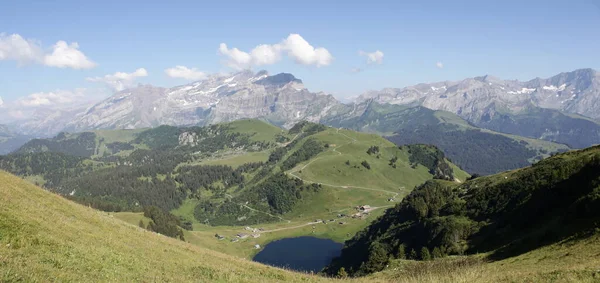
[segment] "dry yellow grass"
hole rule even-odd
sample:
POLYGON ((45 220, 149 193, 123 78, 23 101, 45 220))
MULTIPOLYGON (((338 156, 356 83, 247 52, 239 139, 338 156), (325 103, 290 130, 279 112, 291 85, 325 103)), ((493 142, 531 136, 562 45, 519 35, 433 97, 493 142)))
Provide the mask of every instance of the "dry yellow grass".
POLYGON ((220 253, 150 232, 111 217, 107 214, 71 202, 61 197, 45 191, 15 176, 0 171, 0 281, 46 282, 50 281, 65 282, 250 282, 307 282, 328 281, 325 278, 278 269, 220 253))

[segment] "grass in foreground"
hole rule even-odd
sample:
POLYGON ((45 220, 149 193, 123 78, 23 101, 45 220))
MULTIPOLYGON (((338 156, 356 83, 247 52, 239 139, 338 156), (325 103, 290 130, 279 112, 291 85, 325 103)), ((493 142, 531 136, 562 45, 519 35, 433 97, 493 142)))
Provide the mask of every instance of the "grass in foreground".
MULTIPOLYGON (((335 280, 270 267, 217 252, 153 233, 113 218, 107 214, 68 201, 7 173, 0 172, 0 269, 0 282, 46 282, 50 281, 69 282, 278 282, 318 282, 335 280)), ((477 256, 448 258, 427 262, 393 261, 385 271, 367 277, 347 281, 358 282, 598 282, 600 278, 600 235, 596 234, 582 240, 572 239, 548 246, 505 260, 488 263, 483 255, 477 256)), ((190 234, 186 234, 190 241, 198 240, 190 234)), ((125 218, 135 217, 126 214, 125 218)))
POLYGON ((94 281, 127 282, 219 282, 326 281, 326 278, 291 272, 263 265, 203 248, 187 243, 153 233, 113 218, 106 213, 97 211, 68 201, 59 196, 50 193, 14 176, 0 171, 0 258, 0 281, 13 281, 38 282, 57 281, 90 282, 94 281))

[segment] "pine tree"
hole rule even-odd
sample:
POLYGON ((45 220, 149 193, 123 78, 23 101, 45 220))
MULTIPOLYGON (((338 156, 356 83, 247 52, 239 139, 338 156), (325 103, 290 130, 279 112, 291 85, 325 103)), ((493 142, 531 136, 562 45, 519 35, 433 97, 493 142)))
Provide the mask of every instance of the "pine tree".
POLYGON ((418 259, 416 251, 413 249, 412 248, 409 254, 409 259, 414 260, 418 259))
POLYGON ((433 258, 442 258, 444 256, 440 249, 437 247, 436 246, 433 250, 432 254, 433 258))
POLYGON ((373 242, 370 247, 369 252, 368 260, 365 265, 363 270, 367 273, 371 273, 380 271, 384 269, 388 262, 389 258, 387 252, 385 248, 381 243, 377 242, 373 242))
POLYGON ((406 259, 405 245, 404 244, 400 244, 398 247, 395 255, 397 259, 406 259))
POLYGON ((144 228, 145 229, 146 228, 142 220, 140 218, 139 224, 138 224, 140 228, 144 228))
POLYGON ((421 252, 421 258, 423 261, 427 261, 431 260, 431 255, 427 247, 422 247, 421 252))
POLYGON ((346 278, 348 277, 348 273, 346 271, 344 267, 341 267, 338 272, 337 275, 338 278, 346 278))

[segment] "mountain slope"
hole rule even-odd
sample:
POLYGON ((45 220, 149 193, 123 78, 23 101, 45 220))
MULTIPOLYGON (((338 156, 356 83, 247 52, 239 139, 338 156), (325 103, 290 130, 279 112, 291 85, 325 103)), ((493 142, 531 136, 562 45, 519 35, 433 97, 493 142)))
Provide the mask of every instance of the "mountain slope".
MULTIPOLYGON (((469 175, 450 163, 439 150, 421 151, 416 148, 399 148, 380 136, 333 128, 307 122, 298 123, 288 131, 258 120, 240 120, 234 122, 203 127, 182 127, 164 126, 143 130, 106 130, 73 134, 62 133, 53 139, 33 140, 14 154, 0 157, 0 167, 42 184, 47 188, 81 202, 106 211, 139 211, 141 207, 156 206, 166 211, 174 211, 185 205, 194 208, 180 215, 192 223, 216 225, 245 225, 278 221, 281 217, 296 213, 299 206, 312 204, 339 193, 340 209, 350 209, 358 204, 359 199, 367 200, 373 205, 385 206, 389 204, 388 198, 407 194, 413 188, 434 177, 464 181, 469 175), (377 191, 384 196, 372 197, 377 191), (347 202, 357 202, 349 207, 347 202), (344 190, 353 191, 344 195, 344 190)), ((332 215, 324 208, 313 209, 305 213, 303 217, 319 214, 332 215)))
POLYGON ((29 136, 17 134, 12 131, 9 126, 0 124, 0 155, 9 153, 19 148, 23 144, 27 142, 30 138, 29 136))
POLYGON ((338 127, 343 127, 366 132, 374 132, 386 135, 389 140, 399 145, 414 144, 418 143, 435 145, 445 152, 450 159, 466 171, 479 174, 491 174, 522 167, 548 156, 552 152, 569 150, 569 146, 546 141, 527 138, 495 132, 475 127, 456 115, 449 112, 431 110, 421 106, 382 104, 370 100, 359 104, 335 107, 336 114, 325 118, 324 123, 338 127))
POLYGON ((590 69, 580 69, 572 72, 562 73, 547 79, 538 78, 525 82, 502 80, 489 76, 470 78, 456 82, 442 82, 416 85, 404 88, 389 88, 364 94, 358 100, 362 101, 372 99, 378 102, 405 105, 421 105, 431 109, 448 111, 454 113, 476 125, 500 131, 569 144, 578 147, 585 147, 600 143, 600 125, 585 118, 561 114, 559 111, 587 116, 596 119, 600 119, 600 73, 590 69), (528 118, 525 122, 524 116, 528 118))
POLYGON ((331 106, 339 103, 332 96, 319 93, 312 93, 305 89, 301 81, 290 74, 283 73, 271 76, 265 71, 254 73, 250 71, 243 71, 227 77, 216 75, 199 82, 167 89, 154 87, 148 85, 122 91, 90 108, 87 112, 67 125, 66 131, 78 131, 94 129, 127 129, 158 126, 163 124, 178 126, 202 125, 232 121, 247 118, 264 118, 275 124, 290 127, 302 120, 318 121, 331 106))
POLYGON ((0 281, 7 281, 104 281, 108 282, 121 281, 135 282, 146 281, 165 281, 188 282, 196 281, 227 282, 248 282, 283 281, 299 282, 314 281, 325 281, 324 278, 281 270, 226 255, 147 231, 115 219, 110 215, 73 203, 30 184, 16 177, 0 171, 0 222, 0 281))
POLYGON ((530 167, 491 176, 477 178, 458 185, 440 181, 428 182, 416 189, 400 203, 366 229, 347 242, 342 254, 328 269, 328 273, 335 274, 342 267, 357 274, 371 273, 382 269, 390 256, 401 258, 424 259, 431 253, 437 257, 467 253, 472 254, 488 251, 488 260, 504 259, 515 256, 568 239, 585 239, 598 233, 597 224, 600 219, 600 146, 583 150, 560 154, 542 161, 530 167))

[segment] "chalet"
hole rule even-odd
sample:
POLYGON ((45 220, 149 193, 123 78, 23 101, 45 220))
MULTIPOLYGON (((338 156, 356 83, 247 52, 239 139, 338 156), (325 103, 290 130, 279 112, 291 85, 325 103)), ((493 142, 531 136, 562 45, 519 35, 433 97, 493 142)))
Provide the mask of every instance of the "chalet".
POLYGON ((362 205, 364 206, 360 206, 359 209, 361 211, 367 211, 371 209, 371 206, 369 205, 362 205))
POLYGON ((262 235, 260 234, 252 234, 252 237, 254 238, 258 238, 262 235))
POLYGON ((245 239, 249 237, 249 235, 244 233, 239 233, 241 234, 237 234, 237 237, 240 239, 245 239))
POLYGON ((231 242, 237 242, 240 240, 237 238, 233 238, 232 237, 231 242))
POLYGON ((342 225, 346 224, 346 222, 339 222, 340 225, 342 225))
POLYGON ((260 245, 258 244, 257 243, 254 247, 256 248, 254 249, 260 249, 260 245))
POLYGON ((226 238, 225 237, 219 234, 215 234, 215 236, 218 240, 222 240, 226 238))

